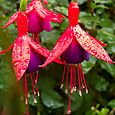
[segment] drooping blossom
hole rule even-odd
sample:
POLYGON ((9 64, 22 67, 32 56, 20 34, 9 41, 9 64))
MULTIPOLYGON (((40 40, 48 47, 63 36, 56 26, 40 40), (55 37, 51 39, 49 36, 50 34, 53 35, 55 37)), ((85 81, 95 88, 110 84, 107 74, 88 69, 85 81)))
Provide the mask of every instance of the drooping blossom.
MULTIPOLYGON (((18 36, 13 44, 6 50, 1 51, 0 54, 2 54, 10 50, 12 50, 12 61, 15 72, 16 73, 17 81, 20 81, 22 78, 24 91, 25 93, 27 109, 28 107, 28 85, 27 81, 28 77, 30 77, 32 82, 32 89, 34 96, 34 101, 36 104, 36 94, 38 94, 39 96, 38 88, 34 87, 38 80, 38 73, 39 65, 43 64, 44 60, 44 58, 47 58, 50 52, 45 48, 44 48, 40 45, 35 42, 37 41, 35 41, 27 35, 28 33, 28 23, 27 14, 24 12, 17 12, 16 20, 18 32, 18 36), (36 76, 34 79, 33 75, 33 71, 34 72, 36 76), (27 74, 28 72, 29 74, 29 75, 27 74)), ((57 58, 55 61, 55 62, 60 63, 59 59, 57 58)), ((12 19, 9 21, 13 22, 14 20, 14 18, 10 18, 12 19)), ((28 114, 28 111, 27 112, 28 114)))
POLYGON ((68 107, 67 114, 70 114, 71 112, 70 104, 71 100, 71 95, 73 91, 76 91, 76 68, 77 66, 78 80, 78 85, 77 83, 78 90, 80 95, 82 95, 82 90, 85 89, 86 91, 86 93, 88 93, 88 89, 86 83, 86 82, 82 68, 82 67, 81 63, 85 60, 88 61, 90 57, 90 54, 101 60, 103 60, 111 64, 114 63, 104 49, 103 46, 107 46, 104 43, 91 36, 86 32, 82 29, 78 23, 79 9, 78 4, 74 2, 71 2, 68 9, 69 25, 68 27, 58 40, 55 45, 50 54, 43 65, 39 66, 42 67, 44 67, 48 65, 50 63, 56 58, 60 56, 61 59, 66 63, 64 66, 64 71, 62 76, 61 87, 61 88, 63 87, 64 77, 66 73, 66 88, 65 92, 68 93, 68 89, 71 89, 69 90, 70 94, 68 103, 68 107), (68 88, 68 81, 69 79, 70 81, 70 87, 68 88), (68 77, 68 75, 70 75, 70 79, 68 77))
MULTIPOLYGON (((63 16, 61 14, 57 14, 51 11, 46 9, 47 8, 44 8, 40 0, 33 0, 29 3, 31 4, 28 4, 26 11, 26 12, 28 19, 28 32, 33 33, 39 33, 44 30, 49 31, 47 32, 51 31, 51 28, 50 21, 52 22, 56 22, 61 23, 62 21, 63 16)), ((16 20, 18 15, 19 11, 17 12, 11 16, 11 17, 4 27, 7 27, 8 26, 16 20)), ((44 2, 47 2, 47 0, 44 0, 44 2)))
MULTIPOLYGON (((39 1, 41 0, 32 0, 32 1, 28 6, 26 10, 26 12, 28 16, 28 25, 29 23, 28 27, 28 31, 31 33, 38 33, 42 31, 42 30, 51 31, 51 28, 50 21, 54 22, 58 22, 61 23, 62 21, 63 16, 61 14, 57 14, 51 11, 46 9, 47 8, 44 8, 41 2, 39 1)), ((44 1, 45 3, 48 1, 44 1)))

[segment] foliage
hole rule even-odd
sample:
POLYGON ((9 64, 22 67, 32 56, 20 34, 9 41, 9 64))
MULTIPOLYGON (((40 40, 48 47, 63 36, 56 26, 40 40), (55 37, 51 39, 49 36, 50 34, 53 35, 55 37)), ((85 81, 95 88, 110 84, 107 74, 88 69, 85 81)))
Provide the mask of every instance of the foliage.
MULTIPOLYGON (((93 57, 92 56, 89 62, 83 62, 83 66, 85 73, 89 90, 89 94, 83 93, 82 97, 79 96, 77 91, 73 94, 71 107, 72 111, 72 115, 113 115, 115 112, 115 83, 114 85, 115 79, 115 65, 111 65, 105 62, 100 61, 93 57)), ((88 32, 93 36, 94 36, 98 39, 104 41, 102 42, 109 44, 105 48, 113 60, 115 60, 115 4, 115 0, 78 0, 79 5, 81 10, 79 20, 80 25, 88 32)), ((67 106, 68 95, 66 94, 64 88, 62 91, 60 88, 60 81, 63 70, 62 66, 55 63, 51 64, 43 70, 41 69, 39 73, 40 75, 38 84, 40 92, 40 96, 41 97, 37 98, 38 103, 36 104, 33 103, 33 97, 31 94, 30 97, 29 102, 31 115, 62 115, 66 114, 67 106)), ((62 13, 65 17, 62 24, 52 23, 52 31, 49 33, 45 32, 45 31, 41 33, 41 39, 42 45, 46 47, 51 50, 56 41, 66 28, 68 24, 67 15, 67 9, 69 4, 67 0, 49 0, 48 8, 54 11, 62 13)), ((15 76, 11 66, 11 58, 10 60, 11 54, 7 54, 0 56, 0 78, 1 76, 0 83, 0 101, 1 113, 7 103, 5 101, 9 95, 8 91, 9 92, 13 92, 15 94, 12 90, 16 89, 11 87, 15 80, 14 81, 15 76)), ((3 26, 8 19, 10 15, 11 15, 15 12, 18 5, 18 1, 14 0, 0 0, 0 26, 3 26)), ((0 50, 8 47, 15 38, 17 34, 16 32, 16 28, 15 24, 6 29, 0 29, 0 50)), ((19 107, 21 112, 25 109, 23 107, 19 107)), ((13 99, 9 98, 9 102, 13 99)), ((24 106, 21 103, 20 106, 24 106)), ((15 96, 19 97, 17 94, 15 96)), ((15 85, 14 83, 14 87, 16 87, 15 85)), ((30 86, 31 88, 31 83, 30 86)))

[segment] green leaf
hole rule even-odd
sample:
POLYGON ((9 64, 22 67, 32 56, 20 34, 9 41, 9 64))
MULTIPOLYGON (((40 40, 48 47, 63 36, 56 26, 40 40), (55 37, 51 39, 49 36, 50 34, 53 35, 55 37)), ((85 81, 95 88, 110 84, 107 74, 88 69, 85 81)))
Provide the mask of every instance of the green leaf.
POLYGON ((115 99, 113 100, 112 100, 108 103, 108 107, 109 106, 113 108, 115 108, 115 99))
POLYGON ((50 32, 43 31, 41 35, 41 40, 44 45, 48 47, 46 48, 50 48, 51 50, 52 46, 56 43, 56 41, 60 36, 60 35, 59 31, 55 30, 53 30, 50 32))
POLYGON ((42 96, 42 101, 45 106, 52 109, 56 109, 62 107, 63 107, 62 99, 60 95, 55 91, 51 90, 47 90, 43 92, 41 96, 42 96))
POLYGON ((105 4, 109 4, 113 2, 110 0, 95 0, 95 3, 105 4))
POLYGON ((90 90, 88 94, 87 95, 84 91, 83 100, 84 104, 83 102, 81 108, 85 109, 84 110, 84 111, 90 108, 93 102, 93 98, 90 92, 90 90))
POLYGON ((100 92, 102 91, 106 91, 109 84, 108 81, 107 81, 102 77, 94 73, 90 74, 91 77, 89 79, 91 80, 89 81, 96 90, 100 92))
POLYGON ((106 50, 109 54, 115 54, 115 44, 110 44, 112 45, 107 45, 106 50))
POLYGON ((104 42, 106 41, 107 43, 111 44, 115 44, 115 35, 111 34, 113 33, 113 29, 111 28, 104 28, 102 29, 97 31, 97 36, 95 36, 104 42))
POLYGON ((68 20, 66 19, 61 23, 60 28, 60 29, 62 32, 65 31, 65 30, 68 26, 68 20))
POLYGON ((101 68, 103 68, 105 70, 111 75, 115 78, 115 65, 114 64, 110 64, 105 62, 99 61, 99 62, 101 66, 101 68))
POLYGON ((86 28, 90 29, 95 28, 96 28, 96 25, 99 25, 100 21, 99 22, 99 17, 97 16, 93 16, 89 13, 83 12, 81 12, 79 18, 79 22, 84 24, 86 28))
POLYGON ((100 25, 103 27, 110 27, 111 28, 113 23, 112 22, 111 20, 107 18, 104 18, 100 20, 100 25))
POLYGON ((38 81, 38 84, 39 90, 44 91, 49 89, 53 89, 56 85, 56 81, 52 78, 54 77, 50 77, 46 76, 44 77, 40 77, 38 81))
POLYGON ((108 108, 102 108, 98 115, 107 115, 108 114, 109 110, 108 108))
POLYGON ((67 7, 69 5, 67 0, 56 0, 56 1, 59 5, 67 7))
POLYGON ((47 2, 49 2, 49 4, 53 4, 57 1, 55 0, 51 0, 47 2))
POLYGON ((78 94, 78 92, 74 92, 72 95, 71 110, 74 111, 75 111, 75 110, 80 108, 83 102, 83 97, 78 94))
POLYGON ((81 5, 87 1, 88 0, 77 0, 78 4, 81 5))
POLYGON ((68 14, 68 8, 66 7, 62 7, 56 6, 54 9, 59 12, 60 12, 65 15, 67 16, 68 14))
POLYGON ((85 74, 89 72, 94 66, 96 62, 97 59, 95 57, 91 56, 90 55, 90 59, 87 63, 87 61, 84 61, 82 64, 83 69, 85 74))

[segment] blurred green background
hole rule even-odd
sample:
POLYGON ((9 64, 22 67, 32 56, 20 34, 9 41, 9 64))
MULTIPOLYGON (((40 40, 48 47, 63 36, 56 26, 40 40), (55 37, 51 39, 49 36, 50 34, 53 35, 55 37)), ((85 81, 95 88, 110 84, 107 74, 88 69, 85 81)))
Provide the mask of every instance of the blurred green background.
MULTIPOLYGON (((94 57, 91 57, 89 62, 83 62, 83 67, 85 74, 89 91, 86 95, 84 91, 82 97, 79 96, 78 91, 73 93, 71 106, 72 111, 72 115, 115 115, 115 65, 111 65, 103 61, 98 60, 94 57)), ((115 0, 78 0, 79 5, 81 12, 80 11, 79 22, 81 27, 93 36, 94 36, 98 39, 104 41, 102 42, 109 44, 105 48, 110 57, 115 61, 115 0)), ((66 113, 68 102, 67 104, 68 99, 68 95, 65 94, 64 89, 62 91, 60 88, 60 83, 63 70, 63 65, 60 65, 53 63, 49 65, 44 69, 39 70, 39 80, 38 85, 40 93, 40 97, 37 97, 38 104, 34 104, 33 99, 33 95, 30 95, 29 100, 29 105, 30 115, 65 115, 66 113)), ((19 88, 19 84, 17 84, 14 72, 12 68, 11 59, 11 52, 9 52, 4 55, 0 55, 0 115, 24 115, 25 108, 24 103, 21 99, 22 93, 19 88)), ((7 21, 12 14, 17 11, 19 5, 19 1, 15 0, 0 0, 0 50, 7 48, 11 43, 13 43, 17 35, 16 25, 14 23, 6 29, 1 28, 7 21)), ((40 35, 42 45, 46 47, 51 50, 53 46, 56 42, 59 37, 63 32, 68 25, 67 13, 67 9, 69 4, 68 0, 49 0, 48 9, 52 9, 53 11, 62 13, 65 17, 65 18, 62 24, 52 23, 52 31, 49 33, 43 31, 40 35)), ((30 93, 31 91, 31 81, 29 84, 30 93)))

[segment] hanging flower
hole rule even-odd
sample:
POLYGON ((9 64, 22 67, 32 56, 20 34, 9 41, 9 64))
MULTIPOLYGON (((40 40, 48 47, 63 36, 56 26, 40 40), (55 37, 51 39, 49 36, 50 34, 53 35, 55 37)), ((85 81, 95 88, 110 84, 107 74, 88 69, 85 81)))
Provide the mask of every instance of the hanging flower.
MULTIPOLYGON (((49 50, 48 50, 44 48, 38 44, 27 35, 28 29, 28 21, 27 16, 25 12, 19 12, 16 14, 17 16, 16 20, 17 24, 18 32, 18 36, 15 41, 7 50, 3 50, 0 54, 2 54, 10 50, 12 50, 12 61, 13 65, 16 75, 18 81, 20 81, 22 77, 23 82, 23 86, 25 94, 26 100, 26 105, 28 105, 28 87, 27 80, 28 74, 25 73, 29 73, 29 75, 32 81, 32 89, 34 96, 34 101, 36 104, 36 94, 38 94, 39 96, 38 88, 34 88, 34 87, 38 80, 38 75, 39 65, 43 64, 44 60, 44 58, 47 58, 50 53, 49 50), (33 78, 33 72, 35 72, 36 76, 37 77, 33 78)), ((60 63, 60 60, 57 58, 55 61, 55 62, 60 63)), ((13 17, 10 21, 12 22, 14 19, 13 17)), ((28 106, 27 107, 28 109, 28 106)))
MULTIPOLYGON (((51 11, 46 9, 47 8, 44 8, 40 0, 32 0, 28 6, 27 7, 26 12, 28 19, 28 32, 33 33, 38 33, 44 30, 49 31, 47 32, 51 31, 51 28, 50 21, 54 22, 58 22, 61 23, 62 21, 63 16, 60 14, 55 14, 55 13, 51 11)), ((12 15, 11 17, 4 27, 4 28, 8 26, 15 21, 16 21, 19 11, 12 15)))
POLYGON ((39 67, 44 67, 46 66, 59 56, 66 63, 64 66, 64 71, 62 76, 61 87, 62 89, 65 73, 66 75, 66 88, 65 92, 68 93, 68 74, 70 74, 70 85, 69 90, 70 88, 70 94, 68 104, 68 109, 67 114, 70 114, 71 112, 70 105, 71 99, 71 95, 73 91, 76 91, 76 67, 77 65, 78 75, 78 90, 80 95, 82 95, 82 90, 85 89, 86 91, 86 93, 88 93, 88 89, 86 83, 86 82, 82 68, 82 67, 81 63, 85 60, 88 61, 90 57, 89 53, 99 59, 103 60, 111 64, 114 63, 104 49, 103 46, 107 46, 104 43, 91 36, 86 32, 82 29, 78 23, 79 9, 78 4, 74 2, 71 2, 68 9, 69 25, 68 27, 58 40, 47 59, 46 58, 46 62, 42 65, 39 67))
MULTIPOLYGON (((28 25, 29 23, 28 27, 28 31, 31 33, 38 33, 42 31, 42 30, 51 31, 51 28, 50 21, 54 22, 58 22, 61 23, 62 21, 61 19, 64 17, 60 14, 56 14, 51 11, 46 9, 47 8, 44 8, 41 2, 39 1, 41 0, 32 0, 32 1, 28 6, 26 12, 28 16, 28 25)), ((48 1, 44 1, 45 3, 48 1)))

